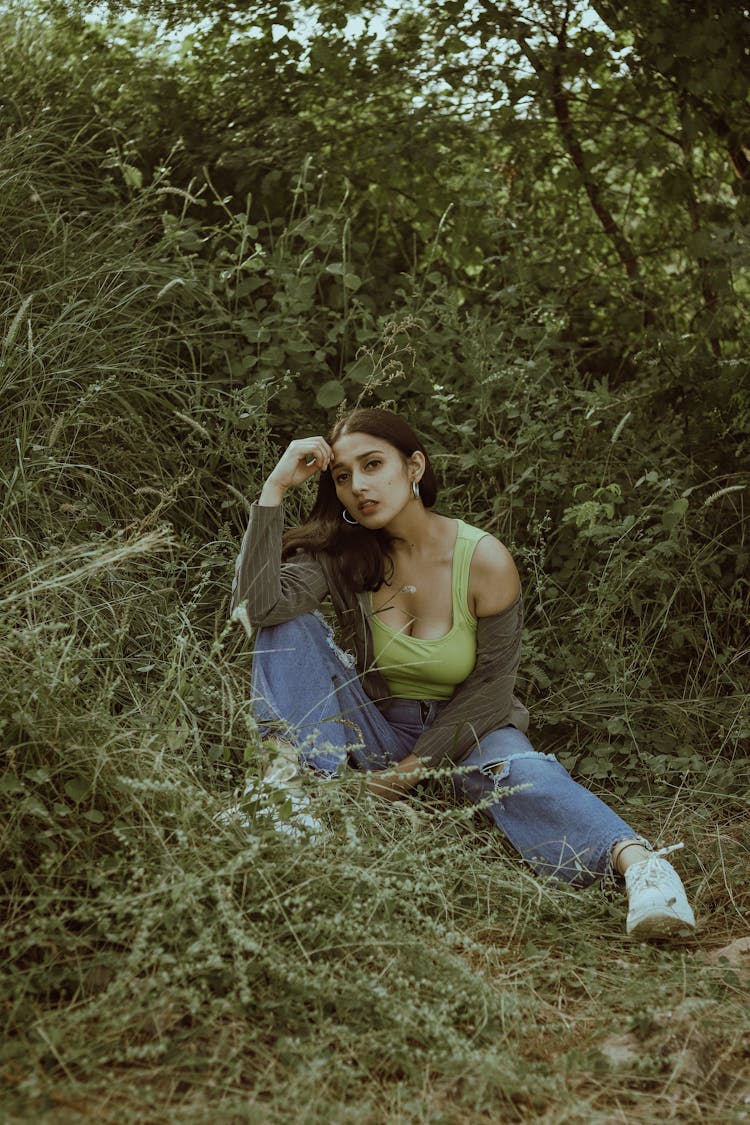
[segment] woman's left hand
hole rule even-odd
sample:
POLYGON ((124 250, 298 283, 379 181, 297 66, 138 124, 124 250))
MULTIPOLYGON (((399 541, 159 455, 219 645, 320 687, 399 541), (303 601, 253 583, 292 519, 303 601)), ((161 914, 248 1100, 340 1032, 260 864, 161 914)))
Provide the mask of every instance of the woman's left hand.
POLYGON ((414 755, 410 755, 400 762, 384 771, 375 771, 368 773, 366 781, 367 791, 370 796, 375 796, 391 801, 399 800, 418 783, 422 775, 424 768, 420 759, 414 755))

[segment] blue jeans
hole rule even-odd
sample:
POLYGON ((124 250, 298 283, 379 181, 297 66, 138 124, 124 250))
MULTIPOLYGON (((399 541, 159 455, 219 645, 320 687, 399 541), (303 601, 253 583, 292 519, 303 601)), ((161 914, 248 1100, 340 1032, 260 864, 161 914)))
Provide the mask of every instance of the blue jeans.
MULTIPOLYGON (((447 704, 428 700, 392 699, 383 712, 371 701, 360 684, 351 657, 336 646, 329 628, 320 614, 309 614, 273 627, 264 627, 257 636, 253 660, 252 690, 255 714, 263 734, 274 732, 298 745, 301 763, 332 776, 350 762, 364 770, 382 770, 408 756, 421 733, 429 728, 447 704)), ((645 841, 600 799, 573 780, 553 756, 536 752, 525 735, 514 727, 505 727, 488 733, 458 765, 451 781, 456 795, 478 805, 538 874, 552 876, 576 886, 584 886, 609 873, 612 847, 624 839, 645 841)))

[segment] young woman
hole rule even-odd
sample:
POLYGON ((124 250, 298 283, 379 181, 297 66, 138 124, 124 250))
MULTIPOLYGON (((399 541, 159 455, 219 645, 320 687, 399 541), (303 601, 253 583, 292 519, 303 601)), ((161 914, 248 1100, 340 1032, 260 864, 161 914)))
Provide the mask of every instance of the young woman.
POLYGON ((433 511, 438 486, 424 445, 402 417, 383 409, 358 409, 338 423, 327 440, 320 435, 292 441, 269 476, 252 510, 235 571, 231 608, 245 607, 251 623, 260 627, 253 660, 253 699, 261 728, 293 744, 302 764, 329 775, 348 764, 368 771, 367 788, 374 797, 394 801, 408 794, 430 768, 449 768, 456 794, 478 804, 533 870, 583 887, 611 873, 623 875, 629 900, 626 932, 648 938, 691 933, 696 923, 678 874, 664 857, 673 847, 657 852, 602 801, 573 780, 553 756, 535 752, 526 736, 529 714, 512 692, 519 660, 522 608, 519 576, 509 551, 492 535, 433 511), (283 534, 284 494, 318 473, 318 494, 306 524, 283 534), (326 597, 331 598, 343 642, 340 648, 317 608, 326 597))

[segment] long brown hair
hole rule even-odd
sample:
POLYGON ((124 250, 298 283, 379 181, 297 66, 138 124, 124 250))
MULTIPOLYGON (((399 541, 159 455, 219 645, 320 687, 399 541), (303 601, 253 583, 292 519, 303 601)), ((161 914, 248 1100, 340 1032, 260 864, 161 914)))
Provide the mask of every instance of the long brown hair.
MULTIPOLYGON (((343 580, 357 590, 377 590, 386 580, 386 565, 391 538, 385 530, 370 531, 360 526, 351 526, 343 520, 341 503, 338 499, 331 470, 320 473, 316 498, 305 524, 284 533, 282 558, 287 559, 299 550, 314 554, 325 552, 333 557, 343 580)), ((422 502, 427 507, 433 507, 437 496, 436 477, 423 443, 408 423, 399 415, 383 408, 359 408, 337 422, 327 440, 331 446, 344 434, 364 433, 384 440, 399 450, 406 460, 419 450, 425 457, 425 469, 419 484, 422 502)))

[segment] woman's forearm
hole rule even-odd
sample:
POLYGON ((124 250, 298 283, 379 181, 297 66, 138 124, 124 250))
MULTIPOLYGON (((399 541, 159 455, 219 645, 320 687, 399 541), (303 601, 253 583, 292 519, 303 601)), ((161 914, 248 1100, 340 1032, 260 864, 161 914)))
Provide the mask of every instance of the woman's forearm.
POLYGON ((367 774, 367 790, 370 795, 383 797, 388 800, 395 801, 406 795, 418 783, 425 771, 425 765, 416 755, 412 754, 385 771, 374 771, 367 774))
POLYGON ((261 491, 258 501, 259 505, 265 507, 279 507, 283 502, 286 490, 273 480, 266 480, 261 491))

